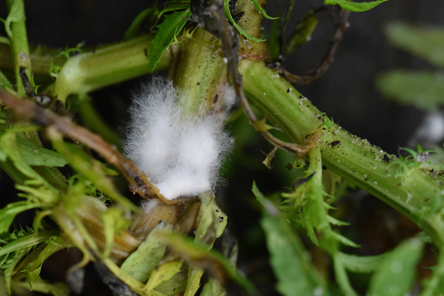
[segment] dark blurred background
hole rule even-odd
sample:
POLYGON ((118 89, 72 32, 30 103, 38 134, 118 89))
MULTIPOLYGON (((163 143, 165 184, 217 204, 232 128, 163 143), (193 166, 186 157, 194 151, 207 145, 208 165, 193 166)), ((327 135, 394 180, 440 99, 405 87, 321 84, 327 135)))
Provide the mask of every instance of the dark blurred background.
MULTIPOLYGON (((339 47, 333 63, 325 75, 310 85, 296 87, 319 108, 344 128, 391 153, 397 154, 398 148, 406 146, 415 130, 421 123, 425 113, 412 107, 401 106, 383 97, 375 87, 375 77, 381 72, 397 68, 414 69, 435 69, 421 59, 391 46, 384 34, 384 27, 388 22, 399 21, 421 26, 444 26, 444 0, 389 0, 371 11, 351 14, 350 27, 339 47)), ((267 170, 261 163, 264 157, 261 151, 268 152, 272 148, 253 132, 242 119, 230 127, 239 144, 230 159, 235 163, 245 156, 249 159, 234 165, 227 163, 222 170, 227 181, 219 190, 219 202, 228 215, 230 232, 239 240, 239 268, 252 279, 264 295, 274 295, 274 279, 267 261, 268 254, 265 246, 264 237, 258 222, 260 215, 250 191, 253 179, 265 194, 273 194, 290 186, 293 179, 300 174, 296 170, 288 171, 283 167, 294 160, 280 152, 272 170, 267 170)), ((110 0, 64 0, 25 1, 29 42, 57 48, 73 47, 82 41, 87 47, 119 41, 135 16, 143 9, 148 7, 155 1, 129 0, 122 1, 110 0)), ((359 190, 349 190, 347 196, 342 199, 340 207, 345 213, 343 219, 353 223, 347 229, 349 236, 362 247, 356 252, 361 255, 374 255, 388 250, 407 237, 419 231, 414 225, 375 198, 359 190)), ((131 94, 146 78, 140 78, 91 93, 97 109, 112 127, 122 126, 129 116, 121 109, 129 107, 131 94)), ((318 63, 326 50, 334 29, 326 13, 321 13, 319 23, 310 41, 286 59, 285 68, 295 74, 303 74, 318 63)), ((78 259, 79 254, 58 253, 56 258, 48 263, 43 273, 57 280, 63 280, 64 270, 78 259)), ((84 295, 110 295, 92 268, 87 271, 87 283, 84 295)), ((311 8, 319 7, 323 1, 297 1, 293 14, 293 24, 311 8)), ((4 173, 1 178, 3 192, 14 192, 12 183, 4 173)), ((5 18, 7 14, 5 2, 0 2, 0 17, 5 18)), ((269 14, 274 16, 276 1, 269 1, 269 14)), ((10 200, 11 194, 2 194, 2 207, 10 200)), ((29 213, 28 218, 20 216, 21 224, 33 218, 29 213)), ((315 259, 317 253, 306 242, 315 259)), ((270 28, 270 23, 264 23, 264 28, 270 28)), ((424 260, 433 260, 427 254, 424 260)), ((0 34, 6 36, 1 27, 0 34)))

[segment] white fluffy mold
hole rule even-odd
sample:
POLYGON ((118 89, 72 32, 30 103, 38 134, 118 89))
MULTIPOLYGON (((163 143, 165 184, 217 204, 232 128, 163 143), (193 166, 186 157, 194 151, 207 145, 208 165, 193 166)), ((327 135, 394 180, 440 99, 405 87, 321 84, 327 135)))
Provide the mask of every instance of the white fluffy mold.
MULTIPOLYGON (((201 114, 193 118, 184 118, 181 114, 177 93, 171 81, 165 78, 154 78, 153 82, 143 87, 142 91, 135 97, 130 109, 131 121, 125 131, 124 150, 125 155, 134 161, 138 167, 146 173, 151 182, 159 188, 162 195, 170 200, 180 197, 195 196, 207 191, 214 189, 218 177, 218 173, 222 160, 231 147, 231 140, 228 135, 223 129, 223 117, 215 114, 201 114)), ((225 92, 226 96, 232 92, 225 92)))

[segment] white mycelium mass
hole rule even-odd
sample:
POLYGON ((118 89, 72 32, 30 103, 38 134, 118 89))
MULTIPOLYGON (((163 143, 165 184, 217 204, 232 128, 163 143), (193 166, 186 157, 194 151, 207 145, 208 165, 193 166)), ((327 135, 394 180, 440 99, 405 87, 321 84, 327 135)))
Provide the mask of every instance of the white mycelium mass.
MULTIPOLYGON (((223 117, 215 114, 203 114, 189 119, 181 114, 177 93, 171 81, 156 77, 152 83, 144 87, 141 93, 136 96, 130 109, 131 115, 131 122, 126 131, 124 146, 125 155, 136 163, 147 175, 150 181, 160 189, 161 194, 170 200, 182 196, 194 196, 213 189, 217 180, 220 165, 224 156, 230 148, 230 139, 228 135, 223 129, 223 117)), ((232 91, 225 94, 232 95, 232 91)))

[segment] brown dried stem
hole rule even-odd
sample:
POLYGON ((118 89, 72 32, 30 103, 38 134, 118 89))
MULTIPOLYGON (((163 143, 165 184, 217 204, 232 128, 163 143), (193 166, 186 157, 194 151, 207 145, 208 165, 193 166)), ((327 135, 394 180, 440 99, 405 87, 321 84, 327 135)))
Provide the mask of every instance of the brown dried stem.
POLYGON ((58 131, 64 135, 77 140, 97 152, 108 162, 118 168, 130 183, 129 187, 132 192, 139 194, 142 198, 152 197, 161 199, 165 203, 170 204, 175 203, 163 197, 158 188, 149 181, 147 177, 131 160, 126 158, 114 147, 108 143, 100 136, 84 128, 77 125, 66 118, 58 115, 49 110, 40 107, 28 100, 20 100, 7 93, 0 93, 0 100, 4 105, 8 106, 15 112, 31 120, 40 125, 53 127, 58 131))

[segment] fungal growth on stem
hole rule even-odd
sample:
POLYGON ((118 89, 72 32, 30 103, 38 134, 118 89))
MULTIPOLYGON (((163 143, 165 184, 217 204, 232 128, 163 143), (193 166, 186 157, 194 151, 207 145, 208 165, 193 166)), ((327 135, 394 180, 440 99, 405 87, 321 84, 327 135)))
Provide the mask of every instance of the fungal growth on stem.
POLYGON ((138 167, 146 173, 151 181, 160 189, 160 193, 166 198, 170 200, 180 197, 196 196, 204 192, 214 189, 218 176, 218 171, 222 160, 231 147, 229 135, 223 129, 223 116, 212 113, 208 114, 201 113, 194 117, 181 114, 181 106, 178 102, 178 94, 171 81, 164 78, 156 78, 148 85, 144 86, 140 94, 136 95, 130 109, 131 115, 131 123, 127 126, 124 144, 125 155, 134 161, 138 167))

